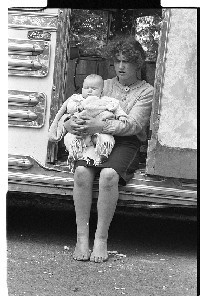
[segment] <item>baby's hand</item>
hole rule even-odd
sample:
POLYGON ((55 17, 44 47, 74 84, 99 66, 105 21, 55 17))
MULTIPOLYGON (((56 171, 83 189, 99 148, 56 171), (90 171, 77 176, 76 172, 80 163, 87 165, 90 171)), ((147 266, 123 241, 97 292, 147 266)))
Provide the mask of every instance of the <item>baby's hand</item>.
POLYGON ((126 124, 127 122, 127 118, 125 116, 121 116, 120 118, 119 116, 119 120, 126 124))

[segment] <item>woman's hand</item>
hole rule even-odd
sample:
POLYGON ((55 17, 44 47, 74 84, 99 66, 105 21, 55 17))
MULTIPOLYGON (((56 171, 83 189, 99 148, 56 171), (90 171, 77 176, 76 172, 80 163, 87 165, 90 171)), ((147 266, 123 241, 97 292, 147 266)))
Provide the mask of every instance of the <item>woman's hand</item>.
POLYGON ((72 118, 65 122, 64 125, 65 129, 69 132, 77 136, 78 137, 82 137, 86 135, 91 135, 95 133, 99 133, 102 131, 104 124, 104 122, 95 118, 94 118, 87 116, 81 116, 80 119, 72 118))
POLYGON ((70 118, 70 119, 64 122, 64 127, 66 130, 66 131, 71 133, 75 135, 79 138, 83 136, 84 136, 84 132, 85 126, 84 128, 85 121, 80 119, 74 118, 70 118))
POLYGON ((91 117, 89 116, 81 116, 81 118, 80 120, 85 122, 83 126, 84 128, 84 132, 85 134, 89 134, 91 135, 97 133, 101 133, 104 125, 104 121, 99 120, 101 119, 91 117))

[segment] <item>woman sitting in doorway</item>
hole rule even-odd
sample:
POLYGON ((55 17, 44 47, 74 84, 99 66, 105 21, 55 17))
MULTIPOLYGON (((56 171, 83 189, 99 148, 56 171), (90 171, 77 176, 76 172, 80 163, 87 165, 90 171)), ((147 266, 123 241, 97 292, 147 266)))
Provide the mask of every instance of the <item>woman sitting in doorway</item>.
POLYGON ((111 120, 101 121, 96 118, 84 117, 77 121, 71 118, 63 124, 66 131, 81 137, 85 134, 104 133, 113 135, 115 140, 114 148, 106 161, 98 166, 92 165, 86 161, 78 159, 75 163, 73 196, 76 214, 77 232, 77 242, 73 257, 75 260, 89 260, 95 262, 102 262, 108 259, 107 243, 109 227, 115 211, 119 194, 118 184, 125 185, 132 177, 139 164, 139 151, 141 142, 146 140, 146 128, 150 119, 153 94, 153 87, 145 81, 139 79, 139 74, 145 59, 145 54, 143 49, 139 42, 133 37, 126 37, 120 36, 109 42, 106 48, 105 54, 108 59, 113 59, 116 77, 104 81, 104 86, 103 95, 118 99, 121 107, 128 116, 126 123, 119 120, 111 120), (99 172, 99 193, 97 205, 98 216, 97 227, 94 242, 93 250, 90 254, 89 247, 89 221, 92 198, 93 181, 95 177, 99 172))

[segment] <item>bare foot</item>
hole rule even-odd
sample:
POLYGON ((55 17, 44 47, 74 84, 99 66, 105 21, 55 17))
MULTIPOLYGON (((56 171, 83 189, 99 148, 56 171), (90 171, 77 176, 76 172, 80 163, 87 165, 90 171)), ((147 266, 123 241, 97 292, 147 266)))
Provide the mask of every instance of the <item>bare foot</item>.
POLYGON ((101 262, 107 261, 108 257, 107 246, 107 240, 97 238, 96 240, 95 238, 93 250, 90 257, 90 261, 96 262, 100 263, 101 262))
POLYGON ((82 261, 86 261, 89 260, 90 256, 89 243, 89 239, 86 237, 81 237, 77 239, 77 241, 74 253, 73 254, 73 258, 76 260, 82 261))

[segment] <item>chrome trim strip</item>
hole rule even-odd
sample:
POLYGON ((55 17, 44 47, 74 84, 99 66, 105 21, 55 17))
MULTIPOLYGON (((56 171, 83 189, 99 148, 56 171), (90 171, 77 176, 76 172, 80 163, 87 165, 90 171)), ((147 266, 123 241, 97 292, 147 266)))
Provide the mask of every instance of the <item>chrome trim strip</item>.
POLYGON ((8 165, 9 169, 26 169, 26 170, 31 168, 33 165, 33 163, 27 158, 23 158, 9 157, 8 160, 8 165))
POLYGON ((183 179, 175 178, 171 178, 163 177, 157 178, 152 176, 148 176, 143 170, 143 172, 139 172, 139 170, 135 172, 133 177, 131 181, 131 183, 137 184, 143 183, 147 185, 151 184, 156 186, 167 187, 173 186, 178 188, 181 189, 197 190, 197 182, 194 182, 194 180, 190 181, 186 181, 183 179))
POLYGON ((128 198, 133 195, 140 196, 156 198, 161 200, 161 202, 165 202, 165 200, 169 201, 173 200, 178 201, 188 201, 196 204, 197 203, 196 199, 192 198, 179 197, 177 196, 171 195, 159 194, 154 193, 150 192, 146 192, 146 193, 138 191, 135 189, 134 195, 133 192, 125 191, 120 191, 120 194, 122 194, 124 198, 128 198))
MULTIPOLYGON (((161 199, 161 202, 165 202, 165 200, 173 200, 177 201, 179 200, 192 202, 196 204, 196 200, 193 196, 194 194, 187 190, 183 191, 189 195, 189 197, 185 197, 181 197, 181 195, 177 189, 168 189, 170 191, 176 192, 176 195, 172 194, 165 194, 167 189, 156 188, 151 186, 137 185, 131 185, 131 189, 133 186, 133 190, 129 191, 129 187, 127 186, 119 191, 119 193, 122 197, 127 198, 125 197, 139 196, 153 198, 161 199)), ((15 182, 24 184, 28 183, 33 184, 46 184, 50 185, 53 184, 59 186, 63 188, 73 186, 74 179, 66 177, 46 175, 40 175, 29 173, 24 173, 18 172, 14 173, 9 171, 9 182, 15 182)), ((97 183, 94 187, 94 192, 98 192, 97 183)))
POLYGON ((27 25, 21 26, 23 25, 19 26, 21 25, 9 25, 9 28, 17 29, 21 30, 28 29, 34 29, 38 30, 36 29, 50 31, 54 32, 57 31, 57 28, 47 27, 37 26, 27 25))
POLYGON ((69 183, 73 185, 73 178, 66 178, 58 176, 44 175, 40 175, 29 173, 24 173, 18 172, 12 173, 14 172, 8 172, 9 180, 9 181, 13 179, 16 181, 39 183, 43 183, 44 184, 46 183, 51 184, 49 183, 56 184, 62 184, 67 185, 67 183, 69 183))
MULTIPOLYGON (((9 11, 8 18, 8 26, 9 28, 18 29, 38 29, 43 30, 56 31, 57 29, 58 18, 59 14, 48 14, 39 12, 37 13, 29 12, 25 12, 19 11, 21 12, 13 11, 15 12, 9 11)), ((60 15, 60 10, 59 13, 60 15)))
POLYGON ((33 121, 37 119, 37 115, 35 113, 28 110, 10 110, 9 108, 8 113, 9 120, 15 120, 17 119, 23 121, 33 121))
POLYGON ((13 43, 9 43, 8 46, 8 52, 9 50, 11 54, 15 54, 16 52, 20 53, 18 52, 24 52, 22 53, 27 52, 31 54, 29 55, 33 55, 33 53, 41 54, 43 52, 43 48, 36 44, 28 43, 25 44, 21 43, 23 44, 13 43))
POLYGON ((18 15, 22 16, 20 15, 36 16, 41 16, 49 18, 53 18, 54 17, 58 18, 58 14, 54 14, 48 13, 50 14, 39 12, 28 12, 24 11, 10 10, 8 12, 9 15, 14 15, 18 16, 18 15))
POLYGON ((161 187, 156 187, 147 185, 137 184, 139 185, 131 184, 127 184, 126 188, 133 188, 143 190, 147 190, 159 193, 161 191, 163 195, 163 192, 167 194, 171 193, 172 194, 177 194, 181 195, 182 194, 186 194, 191 195, 196 198, 197 196, 197 192, 195 191, 185 190, 173 188, 161 187))
POLYGON ((35 96, 31 94, 32 95, 15 94, 17 95, 12 94, 8 94, 8 101, 9 105, 18 106, 26 105, 27 106, 36 106, 39 102, 38 97, 40 96, 35 95, 35 96))
MULTIPOLYGON (((25 156, 10 155, 10 161, 28 159, 33 165, 34 171, 33 173, 25 171, 9 171, 8 176, 9 190, 24 191, 37 193, 71 195, 73 194, 74 178, 74 174, 67 171, 51 168, 44 166, 38 162, 33 157, 25 156)), ((183 207, 191 207, 196 208, 197 206, 196 191, 193 190, 164 187, 140 184, 129 183, 125 187, 119 186, 119 200, 125 201, 127 207, 129 203, 136 203, 140 201, 144 203, 151 203, 183 207)), ((93 198, 98 198, 98 179, 95 179, 93 187, 93 198)))
MULTIPOLYGON (((24 59, 8 59, 8 67, 10 71, 10 69, 17 70, 21 70, 30 71, 28 70, 36 71, 41 69, 42 68, 42 64, 37 61, 24 59)), ((13 52, 12 54, 14 54, 13 52)))

